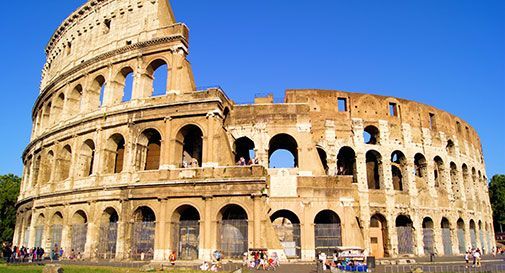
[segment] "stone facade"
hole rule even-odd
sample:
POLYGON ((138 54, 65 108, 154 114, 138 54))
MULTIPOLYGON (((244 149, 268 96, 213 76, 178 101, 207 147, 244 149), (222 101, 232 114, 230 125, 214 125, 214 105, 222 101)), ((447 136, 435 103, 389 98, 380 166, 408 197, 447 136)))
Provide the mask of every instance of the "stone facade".
POLYGON ((24 170, 14 242, 18 245, 63 248, 68 255, 72 249, 87 259, 146 260, 166 260, 173 250, 183 259, 208 259, 214 250, 220 249, 229 257, 237 257, 249 248, 264 248, 281 253, 282 258, 312 260, 319 251, 331 251, 337 246, 356 246, 365 248, 377 257, 421 256, 433 252, 439 255, 455 255, 471 246, 480 247, 486 252, 495 246, 482 150, 478 135, 470 125, 449 113, 416 102, 390 97, 326 90, 287 90, 284 103, 274 103, 271 96, 256 98, 253 104, 237 105, 219 88, 197 90, 187 57, 189 32, 185 25, 176 22, 169 3, 161 0, 90 0, 66 19, 54 34, 46 48, 47 60, 42 73, 41 91, 33 109, 33 129, 31 141, 23 154, 24 170), (270 157, 277 150, 287 150, 293 157, 293 168, 270 168, 270 157), (168 77, 161 94, 155 90, 156 75, 164 66, 168 77), (258 161, 239 166, 235 163, 242 157, 248 162, 253 153, 258 161))

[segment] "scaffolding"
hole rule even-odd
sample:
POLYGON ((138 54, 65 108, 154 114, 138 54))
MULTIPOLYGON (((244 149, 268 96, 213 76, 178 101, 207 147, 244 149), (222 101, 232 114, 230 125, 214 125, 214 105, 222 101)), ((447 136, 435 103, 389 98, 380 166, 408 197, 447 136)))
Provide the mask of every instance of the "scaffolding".
POLYGON ((334 223, 332 224, 315 224, 315 247, 316 253, 324 253, 328 255, 334 252, 337 247, 342 246, 341 225, 340 223, 334 223))
POLYGON ((53 225, 51 229, 51 242, 50 249, 51 249, 55 250, 60 248, 61 246, 62 236, 62 232, 63 226, 61 225, 53 225))
POLYGON ((280 241, 285 253, 288 258, 300 258, 301 256, 300 228, 300 224, 274 224, 273 226, 280 241))
POLYGON ((142 260, 140 261, 148 260, 152 260, 154 256, 154 242, 156 223, 154 222, 134 222, 132 228, 132 241, 131 258, 134 260, 142 260))
POLYGON ((99 239, 97 258, 105 260, 110 259, 114 259, 116 255, 118 224, 116 223, 108 223, 108 224, 100 226, 99 236, 100 240, 99 239))
POLYGON ((398 250, 399 254, 413 254, 413 228, 410 226, 398 226, 400 227, 396 227, 397 231, 398 239, 398 250))
POLYGON ((429 254, 434 253, 434 230, 431 228, 423 228, 423 240, 424 252, 425 254, 429 254))
POLYGON ((220 240, 221 249, 223 253, 226 258, 238 258, 242 257, 243 253, 248 252, 248 222, 244 219, 239 220, 223 220, 219 223, 220 225, 219 230, 220 234, 218 237, 221 241, 220 240))
POLYGON ((180 260, 194 260, 198 259, 199 249, 199 233, 200 225, 198 220, 190 220, 188 221, 183 221, 172 223, 172 236, 173 234, 172 241, 174 244, 173 249, 177 249, 178 256, 180 260))
POLYGON ((36 226, 35 229, 35 238, 34 247, 42 247, 42 239, 44 230, 44 226, 36 226))
POLYGON ((452 255, 452 245, 451 232, 450 228, 442 228, 442 239, 444 251, 444 255, 452 255))
POLYGON ((84 253, 87 236, 87 224, 75 224, 71 226, 71 241, 72 249, 77 255, 82 254, 84 253))

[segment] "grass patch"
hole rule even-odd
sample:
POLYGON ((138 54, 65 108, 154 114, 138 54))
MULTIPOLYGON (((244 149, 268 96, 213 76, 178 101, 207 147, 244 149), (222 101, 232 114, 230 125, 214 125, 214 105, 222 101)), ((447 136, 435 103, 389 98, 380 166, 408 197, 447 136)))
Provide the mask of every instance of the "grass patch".
MULTIPOLYGON (((65 273, 140 273, 139 269, 126 268, 106 267, 84 266, 62 265, 65 273)), ((0 273, 42 273, 43 269, 43 266, 29 265, 12 265, 0 264, 0 273)), ((199 271, 189 270, 173 270, 172 273, 196 273, 199 271)))

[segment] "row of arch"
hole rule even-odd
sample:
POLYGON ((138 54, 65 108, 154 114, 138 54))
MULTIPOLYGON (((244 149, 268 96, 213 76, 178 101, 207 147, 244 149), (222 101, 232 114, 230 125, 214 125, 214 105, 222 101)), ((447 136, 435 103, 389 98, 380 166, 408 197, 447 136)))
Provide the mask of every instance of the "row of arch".
POLYGON ((140 76, 136 76, 135 70, 130 66, 123 67, 112 78, 108 79, 102 75, 95 76, 91 83, 85 86, 81 83, 77 84, 69 90, 65 90, 58 92, 40 108, 36 116, 36 121, 34 127, 36 133, 40 132, 51 125, 63 120, 76 116, 81 113, 91 112, 98 109, 103 106, 109 106, 118 104, 129 101, 133 98, 140 97, 160 96, 166 94, 168 87, 168 78, 169 70, 167 61, 163 59, 156 59, 148 64, 140 76), (134 94, 135 86, 142 88, 142 94, 134 94))
MULTIPOLYGON (((371 125, 369 125, 364 128, 363 133, 363 139, 365 144, 374 145, 379 145, 381 142, 380 130, 375 126, 371 125)), ((446 143, 445 149, 449 156, 455 156, 456 154, 456 147, 454 142, 452 139, 448 139, 446 143)), ((483 158, 478 156, 476 157, 482 164, 483 162, 483 158)))
MULTIPOLYGON (((95 250, 91 257, 107 259, 114 258, 117 252, 119 225, 120 221, 127 224, 126 233, 128 233, 131 252, 129 258, 136 260, 148 260, 154 258, 156 227, 158 220, 154 210, 148 206, 139 206, 134 211, 130 221, 122 220, 115 208, 109 207, 103 211, 94 226, 98 228, 97 237, 90 243, 97 242, 95 246, 87 246, 88 238, 88 217, 85 211, 79 210, 73 213, 69 223, 65 222, 61 212, 55 212, 47 221, 43 213, 39 214, 34 225, 35 238, 33 243, 35 247, 48 247, 42 242, 49 241, 51 249, 63 247, 84 255, 86 251, 95 250), (67 227, 67 234, 63 231, 67 227)), ((387 257, 396 253, 400 255, 407 254, 415 254, 416 245, 422 246, 425 254, 451 255, 465 253, 469 247, 481 247, 486 254, 491 248, 490 234, 491 225, 470 219, 468 223, 470 241, 466 241, 467 226, 461 217, 453 225, 447 217, 442 217, 438 225, 428 216, 422 219, 422 242, 416 242, 415 227, 409 215, 400 214, 393 220, 397 245, 397 250, 393 252, 389 224, 384 214, 376 213, 370 217, 369 231, 371 255, 378 257, 387 257), (443 249, 436 249, 437 241, 442 243, 443 249), (453 248, 453 243, 458 246, 453 248)), ((218 226, 216 238, 217 244, 227 257, 240 257, 248 248, 248 225, 249 217, 247 211, 238 204, 226 204, 217 213, 218 226)), ((185 203, 173 211, 170 219, 172 234, 172 249, 177 251, 180 258, 190 260, 198 259, 201 215, 197 208, 185 203)), ((342 234, 342 223, 338 214, 332 210, 326 209, 318 212, 313 219, 315 253, 332 253, 335 248, 343 245, 342 234)), ((290 210, 282 209, 270 214, 270 220, 288 258, 301 258, 301 243, 300 218, 290 210)), ((31 224, 27 222, 24 227, 25 232, 23 245, 27 246, 31 224)))
MULTIPOLYGON (((366 154, 367 177, 368 189, 381 189, 385 187, 381 173, 383 159, 381 154, 375 150, 369 150, 366 154)), ((408 166, 409 162, 406 157, 401 151, 396 150, 391 153, 390 163, 394 189, 401 191, 405 190, 404 183, 405 177, 408 173, 408 166)), ((428 163, 424 155, 420 153, 416 153, 413 159, 414 171, 414 176, 427 181, 428 173, 428 163)), ((433 157, 433 175, 436 188, 445 185, 444 173, 447 167, 440 156, 433 157)), ((468 189, 472 181, 474 188, 482 181, 486 181, 486 177, 474 168, 471 171, 471 182, 470 179, 470 172, 468 166, 464 163, 461 168, 464 180, 465 186, 468 189)), ((450 162, 449 166, 450 174, 449 178, 453 193, 458 193, 462 187, 459 184, 459 170, 455 162, 450 162)))

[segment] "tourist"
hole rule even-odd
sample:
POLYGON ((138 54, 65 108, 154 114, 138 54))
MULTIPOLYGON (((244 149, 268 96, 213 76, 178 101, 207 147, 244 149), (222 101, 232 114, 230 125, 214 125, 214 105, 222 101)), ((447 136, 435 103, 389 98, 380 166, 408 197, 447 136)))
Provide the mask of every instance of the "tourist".
POLYGON ((476 266, 479 267, 481 266, 481 252, 479 248, 478 247, 475 251, 474 255, 476 262, 476 266))
POLYGON ((465 267, 468 268, 469 266, 470 253, 467 251, 464 256, 465 262, 465 267))
POLYGON ((200 265, 200 270, 203 271, 208 271, 210 268, 210 266, 208 262, 206 261, 205 260, 201 266, 200 265))
POLYGON ((169 258, 170 264, 173 266, 175 266, 176 261, 177 257, 176 256, 176 252, 174 251, 170 254, 169 258))

